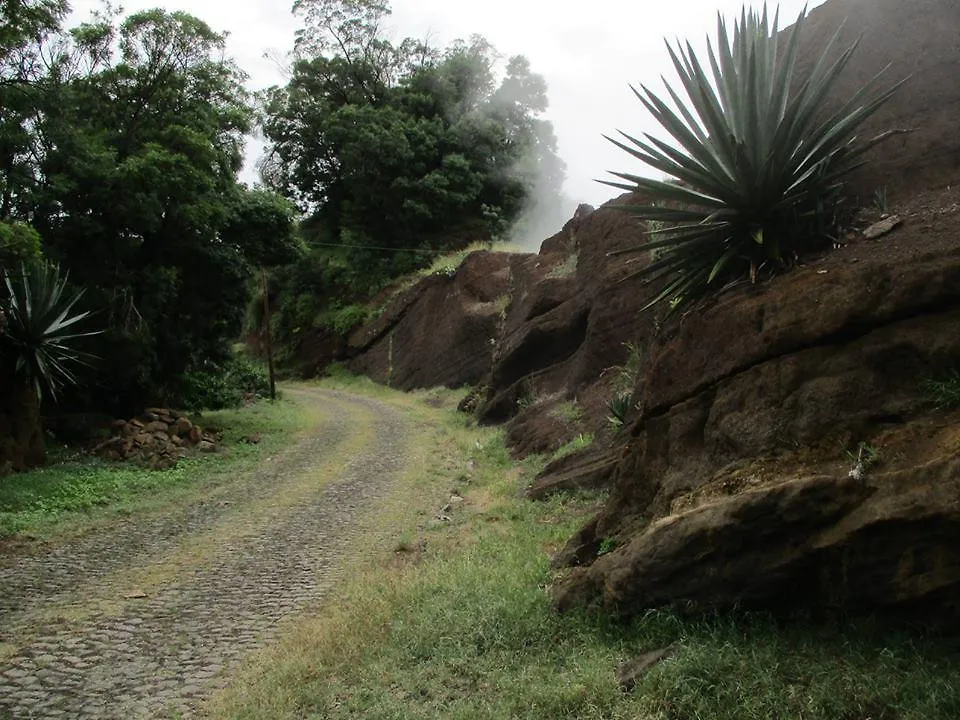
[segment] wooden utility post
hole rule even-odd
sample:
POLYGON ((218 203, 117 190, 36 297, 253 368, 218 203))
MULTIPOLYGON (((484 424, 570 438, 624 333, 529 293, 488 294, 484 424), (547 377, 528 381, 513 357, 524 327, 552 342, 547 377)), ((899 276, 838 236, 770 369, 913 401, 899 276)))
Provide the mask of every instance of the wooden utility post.
POLYGON ((269 377, 270 395, 271 400, 276 400, 276 395, 275 374, 273 356, 272 331, 271 328, 271 315, 268 290, 268 282, 265 267, 261 267, 263 299, 264 305, 264 333, 269 377))

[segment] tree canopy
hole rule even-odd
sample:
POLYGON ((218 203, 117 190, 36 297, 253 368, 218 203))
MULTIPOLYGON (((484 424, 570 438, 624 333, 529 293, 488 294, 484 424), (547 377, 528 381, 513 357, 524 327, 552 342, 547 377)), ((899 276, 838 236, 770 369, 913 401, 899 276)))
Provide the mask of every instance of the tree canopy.
POLYGON ((270 147, 261 169, 267 184, 291 199, 309 216, 312 241, 344 246, 347 267, 357 269, 348 282, 359 289, 371 290, 386 279, 426 261, 431 250, 457 247, 480 235, 496 235, 519 216, 535 185, 545 183, 558 193, 564 167, 557 157, 552 125, 541 117, 547 106, 546 83, 521 55, 503 62, 490 43, 478 35, 440 49, 410 38, 394 44, 382 31, 390 6, 379 0, 299 0, 293 8, 304 19, 288 84, 264 92, 261 105, 263 128, 270 147), (420 254, 390 250, 425 250, 420 254))
POLYGON ((30 238, 39 236, 41 253, 70 270, 72 283, 87 289, 85 304, 96 309, 109 330, 98 340, 99 380, 91 393, 104 408, 140 410, 144 403, 176 398, 183 375, 190 367, 223 360, 240 330, 247 299, 249 268, 271 260, 289 262, 294 209, 275 194, 238 184, 244 138, 254 125, 254 107, 244 87, 245 74, 225 56, 224 36, 188 13, 151 10, 121 18, 103 13, 68 31, 61 27, 66 3, 25 1, 4 4, 4 30, 0 40, 0 104, 5 108, 0 126, 0 256, 4 262, 30 254, 30 238))

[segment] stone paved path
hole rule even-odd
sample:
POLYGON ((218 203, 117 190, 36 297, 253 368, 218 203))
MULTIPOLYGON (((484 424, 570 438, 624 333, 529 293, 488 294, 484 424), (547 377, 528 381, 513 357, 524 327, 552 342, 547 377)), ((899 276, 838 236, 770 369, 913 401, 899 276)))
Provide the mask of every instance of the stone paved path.
POLYGON ((0 718, 186 718, 196 716, 199 701, 225 682, 225 673, 277 634, 281 622, 319 603, 335 578, 339 559, 351 553, 351 532, 362 512, 373 506, 403 469, 408 423, 400 413, 374 400, 327 391, 299 388, 290 393, 320 410, 321 418, 306 438, 256 471, 238 476, 202 502, 161 515, 132 519, 46 552, 0 566, 0 718))

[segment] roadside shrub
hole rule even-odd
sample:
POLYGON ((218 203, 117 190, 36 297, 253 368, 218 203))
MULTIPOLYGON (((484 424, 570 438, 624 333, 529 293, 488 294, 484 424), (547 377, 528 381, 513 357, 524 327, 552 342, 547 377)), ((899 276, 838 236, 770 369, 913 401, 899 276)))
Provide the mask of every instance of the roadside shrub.
POLYGON ((357 326, 361 325, 366 322, 371 313, 367 307, 361 305, 353 304, 328 312, 321 320, 321 324, 325 325, 339 334, 344 335, 357 326))
POLYGON ((188 410, 215 410, 242 406, 248 399, 267 396, 269 392, 269 382, 266 370, 260 363, 244 355, 235 355, 223 363, 208 362, 202 365, 190 367, 184 375, 178 406, 188 410))
POLYGON ((832 87, 858 45, 837 53, 837 33, 807 77, 797 79, 795 70, 803 13, 786 36, 786 48, 780 46, 777 15, 770 24, 765 6, 761 13, 744 9, 730 37, 724 20, 719 15, 716 47, 708 42, 709 71, 705 70, 689 43, 667 48, 687 98, 686 104, 668 83, 666 90, 677 110, 644 86, 633 92, 674 141, 673 145, 645 133, 643 140, 621 132, 624 141, 607 138, 620 148, 668 177, 662 181, 625 173, 612 173, 627 182, 606 182, 616 188, 643 192, 651 204, 630 208, 648 224, 648 242, 627 252, 664 251, 641 272, 663 281, 663 288, 650 305, 666 299, 674 308, 748 274, 755 283, 760 272, 788 267, 798 256, 828 243, 834 226, 844 176, 860 165, 862 153, 894 132, 857 144, 856 128, 888 100, 899 85, 878 92, 879 74, 828 116, 824 111, 832 87))

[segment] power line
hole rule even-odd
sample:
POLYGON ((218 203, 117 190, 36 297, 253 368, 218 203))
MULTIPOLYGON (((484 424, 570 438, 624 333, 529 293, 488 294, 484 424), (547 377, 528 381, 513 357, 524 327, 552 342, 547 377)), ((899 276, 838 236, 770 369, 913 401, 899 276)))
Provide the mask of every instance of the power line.
POLYGON ((393 248, 378 246, 373 246, 346 244, 315 242, 308 242, 308 245, 315 247, 321 247, 353 249, 375 250, 389 252, 407 252, 433 254, 442 254, 459 251, 452 249, 426 249, 404 248, 393 248))

